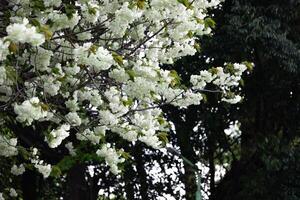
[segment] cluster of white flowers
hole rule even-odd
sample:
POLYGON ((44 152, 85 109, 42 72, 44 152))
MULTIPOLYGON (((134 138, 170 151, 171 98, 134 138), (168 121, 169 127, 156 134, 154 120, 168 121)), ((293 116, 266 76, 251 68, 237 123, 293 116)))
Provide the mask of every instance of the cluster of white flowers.
POLYGON ((48 136, 47 136, 45 140, 48 142, 49 147, 54 148, 55 148, 61 144, 63 140, 69 136, 70 125, 66 124, 63 124, 63 125, 56 129, 57 130, 52 130, 48 136))
POLYGON ((8 54, 9 56, 9 50, 8 48, 10 44, 7 40, 5 43, 5 40, 1 39, 0 40, 0 61, 4 60, 5 59, 8 54))
POLYGON ((30 161, 33 165, 43 176, 45 178, 49 177, 50 173, 51 173, 52 169, 51 165, 46 163, 42 160, 40 160, 38 154, 38 150, 37 148, 33 148, 32 155, 33 156, 30 161))
POLYGON ((16 119, 20 122, 24 122, 28 125, 31 125, 34 120, 38 120, 43 118, 47 116, 47 111, 43 110, 38 97, 34 97, 32 98, 24 101, 21 105, 15 104, 14 109, 15 113, 18 115, 16 119))
POLYGON ((92 1, 82 4, 80 4, 82 12, 83 18, 85 20, 88 22, 92 23, 96 23, 100 15, 99 9, 99 5, 95 3, 92 1))
POLYGON ((134 22, 137 18, 141 17, 141 15, 142 13, 135 9, 129 9, 129 2, 124 2, 124 3, 120 8, 115 11, 115 18, 109 25, 110 30, 111 30, 115 37, 123 37, 129 27, 130 24, 134 22))
POLYGON ((75 156, 76 154, 76 152, 72 143, 73 142, 69 142, 65 144, 65 146, 68 150, 70 154, 70 155, 75 156))
POLYGON ((3 198, 3 193, 0 193, 0 200, 5 200, 4 196, 3 198))
POLYGON ((122 163, 126 160, 124 158, 120 158, 120 156, 117 151, 114 148, 113 149, 109 143, 107 144, 102 146, 101 149, 97 150, 96 154, 101 157, 105 158, 106 163, 110 166, 110 170, 113 174, 117 174, 121 171, 118 168, 118 164, 122 163))
POLYGON ((50 63, 51 57, 53 56, 53 52, 42 48, 38 46, 36 54, 31 57, 31 64, 35 66, 39 71, 48 71, 51 69, 47 67, 51 64, 50 63))
POLYGON ((42 16, 48 19, 53 21, 54 22, 52 26, 52 30, 59 30, 69 28, 73 29, 78 23, 81 18, 79 14, 77 12, 73 14, 71 18, 70 18, 65 14, 63 14, 56 10, 55 12, 46 13, 48 12, 43 13, 47 16, 42 16))
POLYGON ((46 164, 46 165, 42 163, 37 163, 34 165, 37 170, 42 174, 44 178, 47 178, 50 174, 52 169, 50 164, 46 164))
MULTIPOLYGON (((189 5, 179 0, 153 0, 149 1, 109 0, 102 1, 90 0, 76 0, 75 5, 59 0, 40 1, 42 8, 31 6, 30 1, 8 2, 15 12, 11 12, 10 23, 6 28, 7 36, 0 38, 0 102, 5 101, 14 111, 18 122, 34 128, 35 123, 49 124, 48 129, 42 130, 40 134, 46 135, 45 140, 52 149, 64 142, 71 155, 76 155, 76 142, 72 143, 68 137, 71 130, 75 133, 77 140, 86 141, 93 145, 103 147, 96 153, 105 159, 114 174, 119 172, 118 165, 123 162, 114 146, 119 141, 112 141, 112 146, 105 143, 108 134, 116 134, 129 142, 140 141, 156 149, 163 147, 160 134, 169 130, 169 123, 164 117, 160 105, 171 104, 180 107, 200 104, 203 98, 203 92, 208 84, 213 84, 222 94, 222 101, 236 103, 242 98, 232 93, 233 89, 238 87, 242 74, 247 68, 245 64, 231 64, 203 71, 198 75, 191 76, 191 87, 181 86, 180 77, 174 70, 164 70, 161 66, 165 64, 172 64, 179 58, 196 53, 196 37, 211 33, 211 27, 206 23, 207 9, 218 5, 218 0, 191 1, 189 5)), ((0 134, 0 149, 9 149, 10 154, 0 150, 1 155, 15 155, 17 139, 13 138, 4 143, 6 138, 0 134)), ((31 162, 45 178, 49 176, 52 166, 34 157, 31 162)), ((14 173, 18 175, 18 168, 14 167, 14 173)))
POLYGON ((75 112, 69 112, 65 117, 68 122, 69 123, 73 126, 79 126, 81 123, 81 119, 77 113, 75 112))
POLYGON ((25 172, 25 168, 23 164, 22 164, 18 166, 17 165, 13 165, 11 169, 11 173, 14 175, 19 176, 17 175, 21 175, 25 172))
POLYGON ((110 52, 102 47, 96 47, 91 43, 86 43, 82 46, 78 46, 75 50, 74 48, 74 56, 77 63, 78 64, 86 65, 92 67, 93 70, 97 72, 108 69, 114 64, 114 61, 112 56, 110 52))
POLYGON ((84 141, 88 140, 89 141, 93 144, 95 144, 93 145, 99 144, 100 140, 102 137, 102 135, 98 135, 94 132, 89 129, 86 129, 82 132, 78 132, 76 135, 77 139, 80 140, 84 141))
POLYGON ((44 43, 45 41, 45 36, 42 34, 37 32, 36 27, 29 25, 29 22, 27 18, 24 18, 22 22, 23 23, 16 23, 9 25, 6 29, 8 35, 6 39, 8 39, 14 42, 26 43, 27 42, 33 45, 34 46, 38 46, 44 43))
POLYGON ((9 195, 12 197, 17 197, 18 195, 18 194, 14 188, 10 188, 9 193, 10 191, 9 195))
MULTIPOLYGON (((235 87, 239 85, 239 82, 241 79, 242 74, 247 70, 247 68, 246 64, 243 64, 235 63, 233 64, 225 64, 225 69, 227 69, 227 72, 224 72, 224 69, 221 67, 214 68, 213 70, 209 71, 202 71, 201 70, 200 75, 192 75, 190 80, 193 86, 193 89, 198 90, 203 90, 208 83, 212 83, 220 88, 225 95, 227 93, 226 92, 230 91, 231 87, 235 87)), ((234 95, 233 97, 229 96, 231 97, 226 96, 222 98, 222 101, 233 104, 238 103, 242 98, 238 95, 234 95)))
POLYGON ((0 156, 9 157, 14 156, 18 154, 18 150, 16 146, 17 146, 17 138, 8 138, 7 136, 3 135, 0 134, 0 156))

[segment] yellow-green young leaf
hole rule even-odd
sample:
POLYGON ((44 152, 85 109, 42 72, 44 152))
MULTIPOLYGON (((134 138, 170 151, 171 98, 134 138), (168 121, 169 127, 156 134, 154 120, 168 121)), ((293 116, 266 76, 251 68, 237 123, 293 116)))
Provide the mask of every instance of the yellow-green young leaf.
POLYGON ((165 132, 161 132, 158 134, 158 138, 161 139, 159 140, 163 142, 163 145, 165 145, 169 142, 168 138, 168 134, 165 132))
POLYGON ((164 119, 165 118, 159 117, 158 116, 157 120, 161 126, 162 125, 166 122, 164 119))
POLYGON ((235 72, 234 65, 231 63, 230 63, 226 65, 226 69, 229 73, 234 74, 235 72))
POLYGON ((42 25, 44 26, 40 26, 40 30, 39 28, 40 32, 42 32, 45 36, 45 38, 48 42, 52 37, 53 33, 52 33, 47 25, 42 25))
POLYGON ((201 94, 203 98, 203 102, 206 103, 208 102, 208 99, 206 94, 201 94))
POLYGON ((197 51, 197 52, 201 52, 201 47, 199 43, 197 42, 195 42, 194 47, 197 51))
POLYGON ((241 78, 239 82, 242 87, 245 85, 243 78, 242 80, 241 78))
POLYGON ((11 53, 16 54, 18 52, 19 48, 17 44, 13 42, 10 42, 10 44, 8 48, 11 53))
POLYGON ((191 9, 192 7, 192 3, 189 2, 189 0, 177 0, 178 2, 183 4, 187 9, 191 9))
POLYGON ((89 49, 89 53, 91 53, 96 54, 98 47, 94 45, 92 45, 89 49))
POLYGON ((118 65, 122 66, 123 64, 123 57, 117 53, 115 52, 112 53, 113 58, 118 64, 118 65))
POLYGON ((208 17, 209 18, 205 18, 204 20, 204 24, 206 28, 209 27, 211 28, 215 28, 216 23, 215 22, 213 19, 208 17))
POLYGON ((204 24, 204 20, 199 18, 196 18, 197 23, 202 24, 204 24))
POLYGON ((64 76, 56 78, 57 81, 64 82, 67 78, 67 76, 65 74, 64 76))
POLYGON ((151 90, 150 92, 149 92, 152 97, 153 97, 157 94, 155 92, 151 90))
POLYGON ((170 76, 174 79, 171 81, 171 86, 173 87, 179 85, 181 81, 181 79, 178 74, 175 70, 171 70, 170 72, 170 76))
POLYGON ((40 105, 43 111, 49 111, 49 109, 50 109, 48 105, 43 103, 40 103, 40 105))
POLYGON ((189 31, 187 35, 189 38, 192 38, 194 35, 195 34, 191 31, 189 31))
POLYGON ((127 160, 132 158, 132 155, 131 157, 130 153, 123 151, 118 152, 122 155, 121 156, 127 160))
POLYGON ((146 1, 147 0, 137 0, 137 7, 140 9, 144 9, 146 1))
POLYGON ((131 69, 127 70, 126 71, 126 72, 129 76, 130 80, 134 81, 134 79, 136 75, 136 73, 131 69))
POLYGON ((60 177, 60 176, 62 173, 59 167, 54 165, 53 167, 52 165, 52 169, 50 175, 51 176, 56 178, 60 177))
POLYGON ((133 104, 133 100, 130 98, 127 100, 123 100, 122 102, 124 106, 131 106, 133 104))
POLYGON ((208 70, 211 74, 212 72, 212 75, 214 75, 218 73, 218 69, 214 67, 213 67, 208 70))
POLYGON ((31 19, 30 22, 31 24, 37 27, 40 27, 41 26, 40 22, 36 19, 31 19))
POLYGON ((92 15, 96 15, 97 13, 97 9, 94 7, 92 7, 88 9, 88 13, 92 15))
POLYGON ((244 62, 241 64, 245 64, 248 70, 251 71, 253 70, 254 64, 250 62, 244 61, 246 62, 244 62))

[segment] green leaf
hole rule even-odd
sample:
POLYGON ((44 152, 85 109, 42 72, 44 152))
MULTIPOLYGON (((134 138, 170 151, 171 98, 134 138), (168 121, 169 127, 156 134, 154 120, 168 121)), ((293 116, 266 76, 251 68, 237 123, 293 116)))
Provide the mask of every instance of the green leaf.
POLYGON ((76 9, 74 5, 70 4, 65 4, 64 6, 65 8, 65 12, 68 18, 70 19, 74 16, 72 15, 76 13, 76 9))
POLYGON ((168 138, 168 134, 165 132, 161 132, 158 134, 158 138, 161 139, 159 140, 163 142, 163 145, 165 145, 169 142, 168 138))
POLYGON ((40 107, 41 105, 42 110, 47 111, 49 111, 50 107, 46 104, 42 103, 40 103, 40 107))
POLYGON ((239 82, 242 87, 246 86, 245 85, 243 78, 242 80, 241 78, 239 82))
POLYGON ((189 31, 187 35, 189 38, 193 38, 194 34, 192 31, 189 31))
POLYGON ((15 54, 19 51, 19 47, 16 43, 12 42, 11 41, 8 48, 11 53, 15 54))
POLYGON ((144 9, 146 1, 144 0, 137 0, 137 7, 140 9, 144 9))
POLYGON ((192 7, 192 3, 191 3, 187 0, 177 0, 178 2, 184 5, 187 9, 191 9, 192 7))
POLYGON ((161 126, 162 125, 166 123, 164 122, 166 122, 164 118, 160 117, 158 117, 157 120, 161 126))
POLYGON ((195 42, 194 47, 197 51, 197 52, 201 52, 201 47, 199 43, 197 42, 195 42))
POLYGON ((170 72, 170 76, 174 79, 171 81, 171 86, 174 87, 180 85, 181 79, 178 74, 175 70, 171 70, 170 72))
POLYGON ((203 102, 206 103, 208 102, 208 99, 206 94, 201 94, 203 98, 203 102))
POLYGON ((60 75, 60 71, 59 68, 55 67, 53 68, 52 69, 52 73, 59 75, 60 75))
POLYGON ((96 15, 97 13, 97 9, 95 7, 91 7, 88 9, 88 13, 92 15, 96 15))
POLYGON ((245 64, 247 68, 249 71, 253 71, 254 64, 250 62, 244 61, 246 62, 241 63, 244 64, 245 64))
POLYGON ((67 171, 74 166, 77 162, 75 158, 75 157, 70 156, 66 156, 61 160, 59 162, 56 166, 61 170, 61 172, 67 171))
POLYGON ((122 102, 124 106, 129 106, 133 105, 133 100, 130 98, 126 99, 128 100, 123 100, 122 102))
POLYGON ((119 151, 120 155, 127 160, 132 158, 132 155, 131 157, 130 153, 123 151, 119 151))
POLYGON ((130 79, 130 80, 134 81, 134 79, 136 75, 135 71, 131 69, 127 70, 126 69, 126 73, 129 75, 130 79))
POLYGON ((91 53, 96 54, 96 53, 98 49, 99 48, 95 45, 92 45, 89 49, 89 53, 91 53))
POLYGON ((41 26, 40 22, 36 19, 31 19, 30 22, 33 26, 40 27, 41 26))
POLYGON ((123 64, 123 57, 117 53, 116 52, 112 52, 113 59, 118 63, 118 65, 122 66, 123 64))
POLYGON ((213 19, 208 17, 209 18, 205 18, 204 21, 205 28, 211 27, 209 28, 215 28, 216 24, 214 20, 213 19))
POLYGON ((218 69, 214 67, 213 67, 208 70, 211 74, 212 72, 212 75, 214 75, 218 73, 218 69))
POLYGON ((62 172, 58 166, 54 165, 53 167, 52 165, 52 169, 50 175, 51 176, 57 178, 62 174, 62 172))
POLYGON ((44 4, 44 1, 42 0, 33 0, 29 2, 32 3, 32 8, 33 8, 37 10, 44 11, 46 8, 44 4))
POLYGON ((44 26, 40 26, 39 31, 45 35, 45 38, 48 42, 52 37, 53 33, 52 33, 47 25, 42 25, 44 26))
POLYGON ((228 63, 226 66, 226 70, 231 74, 234 74, 235 72, 234 65, 232 63, 228 63))

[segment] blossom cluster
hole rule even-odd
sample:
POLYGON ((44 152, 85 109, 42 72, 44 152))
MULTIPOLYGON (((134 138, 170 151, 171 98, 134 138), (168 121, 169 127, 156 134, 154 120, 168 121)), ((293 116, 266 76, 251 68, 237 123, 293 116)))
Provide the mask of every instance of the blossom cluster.
MULTIPOLYGON (((213 84, 219 91, 224 102, 237 103, 242 97, 232 94, 232 89, 238 87, 242 74, 247 68, 247 64, 225 64, 224 66, 202 71, 197 75, 191 76, 190 85, 184 86, 180 83, 180 76, 173 70, 165 70, 161 66, 173 63, 183 56, 194 55, 197 51, 197 37, 211 33, 211 29, 207 19, 207 8, 218 6, 219 0, 208 1, 204 0, 194 1, 160 0, 143 1, 113 0, 98 1, 94 0, 78 0, 67 3, 60 0, 47 0, 37 7, 32 5, 29 1, 11 1, 8 6, 12 8, 10 20, 5 30, 5 36, 0 39, 0 104, 3 112, 10 116, 15 116, 18 123, 34 129, 38 123, 48 127, 39 132, 49 147, 53 149, 64 146, 72 156, 77 156, 76 149, 79 144, 87 144, 97 147, 96 155, 103 157, 114 174, 120 173, 118 166, 125 161, 114 144, 119 141, 106 142, 106 137, 115 134, 129 142, 142 142, 155 149, 163 147, 163 142, 158 134, 168 131, 170 126, 161 109, 161 105, 170 104, 183 108, 203 101, 203 92, 207 84, 213 84), (10 107, 13 113, 5 112, 10 107)), ((13 156, 17 154, 17 138, 8 139, 0 134, 0 156, 13 156)), ((51 174, 51 166, 35 156, 30 163, 46 178, 51 174)), ((17 176, 24 171, 22 166, 12 166, 11 172, 17 176)))
POLYGON ((1 135, 0 133, 0 156, 2 156, 9 157, 14 156, 18 154, 17 145, 17 138, 10 138, 4 135, 1 135))

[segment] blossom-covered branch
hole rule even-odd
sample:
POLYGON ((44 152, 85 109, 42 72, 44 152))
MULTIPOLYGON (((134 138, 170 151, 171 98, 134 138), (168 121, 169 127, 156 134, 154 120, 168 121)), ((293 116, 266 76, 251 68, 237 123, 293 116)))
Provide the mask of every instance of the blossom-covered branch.
MULTIPOLYGON (((161 65, 172 64, 179 58, 197 53, 196 38, 210 33, 211 28, 206 17, 207 8, 218 6, 219 1, 194 0, 187 4, 177 0, 159 0, 143 1, 109 0, 100 1, 92 0, 63 1, 59 0, 35 1, 24 1, 12 0, 6 5, 10 10, 5 32, 0 40, 0 112, 8 119, 16 117, 16 124, 35 128, 36 124, 46 124, 46 128, 39 131, 48 147, 54 149, 65 145, 71 156, 76 156, 76 150, 80 143, 94 146, 98 150, 90 154, 95 154, 104 159, 114 174, 121 172, 118 166, 124 162, 121 151, 115 148, 116 141, 105 142, 107 135, 115 134, 129 142, 140 141, 156 149, 163 147, 159 134, 168 131, 170 126, 161 109, 161 105, 170 104, 184 108, 190 105, 199 105, 203 99, 203 92, 209 91, 205 86, 211 83, 222 96, 221 100, 231 103, 236 103, 242 98, 233 92, 239 85, 242 75, 251 65, 247 63, 241 64, 230 64, 202 71, 197 75, 191 76, 190 85, 182 85, 178 74, 173 70, 163 70, 161 65)), ((0 155, 10 157, 18 155, 18 142, 17 133, 0 134, 0 155)), ((37 146, 27 150, 30 154, 28 165, 33 165, 46 179, 51 173, 51 165, 39 159, 37 146)), ((12 173, 18 175, 24 172, 24 165, 12 166, 12 173)))

